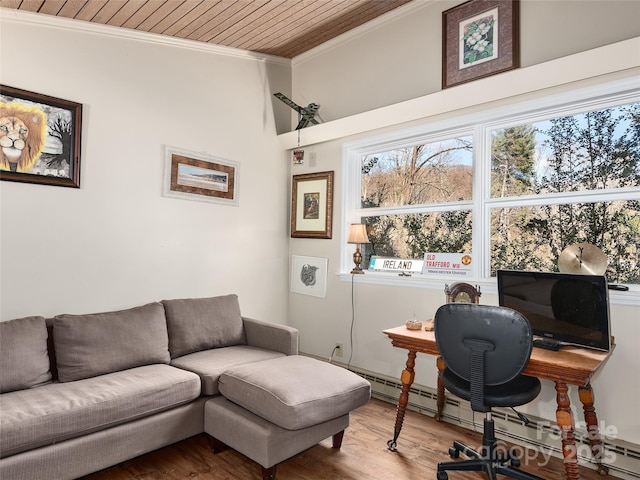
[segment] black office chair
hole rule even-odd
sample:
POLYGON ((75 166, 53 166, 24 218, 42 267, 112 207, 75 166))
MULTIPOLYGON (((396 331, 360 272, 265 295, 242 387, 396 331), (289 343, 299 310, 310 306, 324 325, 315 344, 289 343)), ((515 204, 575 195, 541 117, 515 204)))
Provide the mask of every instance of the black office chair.
POLYGON ((472 410, 485 413, 482 451, 478 452, 456 440, 448 451, 451 458, 457 458, 461 452, 470 460, 438 463, 436 480, 448 480, 447 470, 485 472, 489 480, 496 480, 498 474, 520 480, 545 480, 515 468, 521 464, 513 450, 500 455, 497 451, 494 424, 491 414, 491 407, 513 407, 525 404, 536 398, 540 391, 540 382, 537 378, 520 375, 527 365, 532 349, 532 336, 530 324, 524 316, 514 310, 504 307, 464 303, 450 303, 440 307, 435 315, 434 326, 437 345, 445 364, 441 377, 445 388, 457 396, 470 401, 472 410))

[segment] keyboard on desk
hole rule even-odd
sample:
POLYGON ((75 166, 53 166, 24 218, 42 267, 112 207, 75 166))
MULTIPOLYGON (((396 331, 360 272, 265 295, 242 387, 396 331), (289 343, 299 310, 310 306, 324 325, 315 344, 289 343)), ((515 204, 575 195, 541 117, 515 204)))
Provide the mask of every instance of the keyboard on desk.
POLYGON ((560 349, 563 345, 562 343, 555 340, 548 339, 544 338, 537 338, 533 340, 533 346, 544 349, 556 351, 560 349))

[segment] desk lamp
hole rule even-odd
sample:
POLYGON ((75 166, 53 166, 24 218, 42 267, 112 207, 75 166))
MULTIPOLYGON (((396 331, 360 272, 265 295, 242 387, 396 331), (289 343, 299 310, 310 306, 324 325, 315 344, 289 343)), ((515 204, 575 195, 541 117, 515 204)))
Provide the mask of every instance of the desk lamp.
POLYGON ((362 274, 365 272, 361 269, 360 265, 362 261, 362 255, 360 251, 360 244, 366 243, 370 243, 367 235, 366 228, 366 224, 351 224, 349 232, 348 243, 351 244, 356 244, 356 250, 353 256, 353 260, 355 264, 354 270, 353 268, 350 274, 362 274))

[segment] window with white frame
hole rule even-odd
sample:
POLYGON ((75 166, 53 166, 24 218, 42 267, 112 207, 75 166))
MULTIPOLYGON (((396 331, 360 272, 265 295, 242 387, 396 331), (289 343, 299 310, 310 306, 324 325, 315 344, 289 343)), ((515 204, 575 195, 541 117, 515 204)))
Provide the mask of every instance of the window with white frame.
POLYGON ((426 252, 468 254, 473 257, 473 277, 479 279, 494 276, 497 269, 556 271, 558 255, 568 245, 585 242, 598 246, 608 257, 607 277, 610 282, 640 284, 640 92, 614 93, 605 98, 583 100, 562 106, 555 105, 541 108, 533 103, 529 111, 516 107, 460 117, 455 124, 452 120, 345 148, 346 218, 366 224, 370 243, 363 246, 363 268, 367 267, 372 256, 423 260, 426 252))

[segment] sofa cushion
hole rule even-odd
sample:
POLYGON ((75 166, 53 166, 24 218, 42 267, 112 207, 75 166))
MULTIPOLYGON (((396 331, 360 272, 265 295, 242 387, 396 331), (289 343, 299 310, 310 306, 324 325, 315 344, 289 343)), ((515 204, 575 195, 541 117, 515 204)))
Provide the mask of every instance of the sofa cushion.
POLYGON ((33 316, 8 321, 0 322, 0 393, 29 388, 48 383, 51 379, 50 367, 47 346, 48 337, 45 318, 37 316, 33 316))
POLYGON ((201 378, 203 395, 215 395, 219 394, 218 380, 221 374, 231 367, 284 356, 283 353, 245 345, 238 345, 236 346, 226 347, 206 350, 185 355, 172 360, 172 365, 198 374, 201 378))
POLYGON ((0 456, 5 457, 43 446, 60 442, 158 413, 194 400, 200 396, 200 381, 197 375, 168 365, 155 364, 68 383, 53 383, 34 389, 22 390, 0 395, 0 410, 2 417, 2 427, 0 431, 0 456))
POLYGON ((153 303, 126 310, 86 315, 59 315, 53 319, 53 334, 59 381, 64 382, 82 379, 135 367, 157 363, 169 363, 168 337, 164 309, 160 303, 153 303))
POLYGON ((265 419, 288 430, 297 430, 321 423, 339 417, 368 402, 370 397, 370 384, 359 376, 343 368, 304 356, 293 355, 230 368, 221 375, 219 381, 220 393, 226 398, 265 419))
POLYGON ((172 358, 207 349, 237 345, 246 343, 238 299, 236 294, 207 298, 166 300, 162 302, 165 308, 169 335, 169 348, 172 358))

